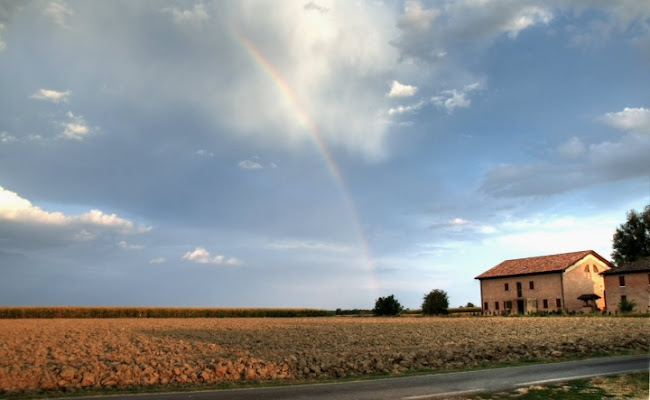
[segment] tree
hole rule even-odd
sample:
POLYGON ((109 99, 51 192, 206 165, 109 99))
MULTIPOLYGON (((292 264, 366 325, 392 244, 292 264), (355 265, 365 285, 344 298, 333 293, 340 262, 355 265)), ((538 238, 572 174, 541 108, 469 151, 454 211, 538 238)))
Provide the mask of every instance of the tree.
POLYGON ((426 315, 434 315, 447 314, 448 312, 449 302, 447 293, 444 290, 436 289, 424 296, 424 300, 422 306, 422 312, 426 315))
POLYGON ((378 316, 387 315, 397 315, 403 311, 403 308, 399 301, 394 298, 394 294, 386 297, 381 297, 376 300, 375 307, 373 310, 373 314, 378 316))
POLYGON ((618 227, 613 237, 613 248, 612 257, 616 266, 620 266, 624 264, 630 263, 642 258, 650 256, 650 205, 647 205, 642 213, 637 213, 634 209, 627 213, 627 221, 618 227))
POLYGON ((472 308, 476 307, 472 302, 468 302, 466 306, 468 308, 472 308))

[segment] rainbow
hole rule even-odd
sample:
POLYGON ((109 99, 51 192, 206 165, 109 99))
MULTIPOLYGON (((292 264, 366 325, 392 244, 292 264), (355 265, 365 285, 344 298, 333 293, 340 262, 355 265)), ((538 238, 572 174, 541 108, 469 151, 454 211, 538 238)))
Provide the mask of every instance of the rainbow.
POLYGON ((370 274, 371 280, 371 288, 376 296, 379 288, 374 264, 369 246, 363 230, 357 208, 352 198, 338 166, 321 136, 316 125, 309 115, 301 105, 295 93, 280 73, 269 61, 257 47, 254 43, 231 27, 230 31, 240 45, 276 86, 298 117, 301 124, 307 130, 329 169, 330 174, 335 184, 339 190, 353 222, 366 266, 370 274))

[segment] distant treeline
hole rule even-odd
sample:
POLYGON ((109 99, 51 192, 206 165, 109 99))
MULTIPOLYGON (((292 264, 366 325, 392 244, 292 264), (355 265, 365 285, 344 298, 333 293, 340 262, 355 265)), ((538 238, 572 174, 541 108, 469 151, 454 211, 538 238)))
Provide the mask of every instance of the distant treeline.
POLYGON ((448 308, 447 310, 449 314, 466 313, 481 313, 483 308, 479 307, 460 307, 458 308, 448 308))
POLYGON ((313 309, 267 308, 192 308, 170 307, 92 307, 54 306, 50 307, 36 306, 27 306, 23 307, 0 307, 0 319, 58 318, 248 318, 273 318, 334 316, 334 311, 313 309))

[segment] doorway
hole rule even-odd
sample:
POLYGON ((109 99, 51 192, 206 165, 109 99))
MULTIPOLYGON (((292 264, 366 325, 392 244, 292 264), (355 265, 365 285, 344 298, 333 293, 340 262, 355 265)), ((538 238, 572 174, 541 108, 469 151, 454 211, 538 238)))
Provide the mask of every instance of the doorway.
POLYGON ((519 314, 524 314, 525 310, 524 305, 524 301, 522 300, 517 300, 517 309, 519 314))

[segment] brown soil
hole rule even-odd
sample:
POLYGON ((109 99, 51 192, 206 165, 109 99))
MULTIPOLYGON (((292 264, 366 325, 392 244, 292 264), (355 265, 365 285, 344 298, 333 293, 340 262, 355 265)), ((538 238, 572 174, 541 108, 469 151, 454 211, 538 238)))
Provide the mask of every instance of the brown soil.
POLYGON ((568 357, 615 353, 626 350, 648 351, 647 320, 634 318, 577 318, 327 318, 253 319, 78 319, 0 320, 0 393, 37 390, 70 391, 85 389, 197 386, 224 382, 321 379, 382 373, 399 374, 411 369, 458 369, 533 359, 559 359, 568 357))

